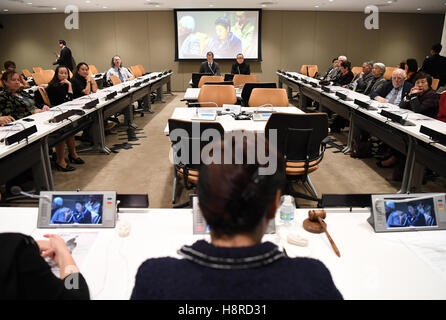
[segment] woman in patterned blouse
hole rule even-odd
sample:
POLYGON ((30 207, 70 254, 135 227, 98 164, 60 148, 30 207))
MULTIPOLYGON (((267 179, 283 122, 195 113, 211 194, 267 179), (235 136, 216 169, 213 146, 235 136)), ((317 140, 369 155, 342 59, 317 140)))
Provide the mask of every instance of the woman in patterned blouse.
POLYGON ((1 79, 5 88, 0 93, 0 126, 28 116, 32 114, 49 110, 50 108, 46 105, 41 109, 37 108, 33 99, 27 93, 20 91, 20 75, 14 71, 8 71, 3 74, 1 79))

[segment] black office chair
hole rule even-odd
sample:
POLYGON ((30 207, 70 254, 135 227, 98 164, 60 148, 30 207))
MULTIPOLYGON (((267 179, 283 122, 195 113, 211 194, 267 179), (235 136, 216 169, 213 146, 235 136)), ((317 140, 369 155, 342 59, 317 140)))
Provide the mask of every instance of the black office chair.
POLYGON ((234 75, 235 74, 225 74, 224 77, 224 81, 233 81, 234 75))
POLYGON ((275 129, 277 134, 277 150, 282 153, 286 161, 286 168, 287 184, 285 192, 293 196, 309 200, 318 202, 318 206, 321 201, 310 179, 309 174, 319 168, 319 165, 323 158, 328 137, 328 117, 326 113, 312 113, 302 114, 280 113, 273 113, 268 120, 265 129, 265 135, 270 141, 270 143, 274 143, 274 139, 270 138, 270 130, 275 129), (297 192, 293 189, 293 184, 300 181, 303 183, 304 187, 309 191, 310 195, 297 192))
POLYGON ((256 88, 277 88, 277 87, 276 83, 245 83, 241 94, 242 101, 242 105, 246 107, 248 106, 248 102, 251 95, 253 89, 256 88))
POLYGON ((194 88, 198 88, 198 85, 200 80, 202 76, 213 76, 213 74, 211 73, 192 73, 192 87, 194 88))
MULTIPOLYGON (((204 147, 213 141, 211 138, 210 141, 201 141, 202 134, 205 130, 214 129, 220 136, 222 140, 224 136, 224 130, 220 123, 216 122, 196 122, 172 119, 168 119, 169 131, 169 136, 172 144, 174 164, 174 175, 172 199, 172 203, 175 205, 178 180, 183 179, 185 188, 188 190, 195 188, 198 182, 199 170, 201 163, 201 152, 204 147), (199 124, 199 130, 193 130, 192 127, 199 124), (182 154, 183 150, 188 150, 188 155, 182 154), (199 150, 195 150, 197 145, 200 147, 199 150)), ((183 208, 191 205, 190 200, 184 203, 173 207, 175 208, 183 208)))

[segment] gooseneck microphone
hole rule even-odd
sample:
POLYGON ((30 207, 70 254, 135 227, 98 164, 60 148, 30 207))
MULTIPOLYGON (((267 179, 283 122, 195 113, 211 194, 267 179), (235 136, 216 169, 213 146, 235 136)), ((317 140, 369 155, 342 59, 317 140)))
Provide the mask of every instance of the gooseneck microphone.
POLYGON ((51 199, 49 197, 45 196, 36 195, 29 193, 23 191, 20 186, 12 186, 10 190, 13 195, 22 195, 30 198, 37 199, 41 199, 39 198, 45 199, 51 203, 51 199))

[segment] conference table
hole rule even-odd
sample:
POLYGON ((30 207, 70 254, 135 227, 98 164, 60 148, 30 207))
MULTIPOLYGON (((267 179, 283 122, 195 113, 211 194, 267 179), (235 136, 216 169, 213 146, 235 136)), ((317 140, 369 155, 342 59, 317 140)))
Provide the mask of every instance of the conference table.
POLYGON ((425 166, 430 168, 442 176, 446 176, 446 146, 435 141, 426 135, 420 132, 420 127, 424 126, 438 132, 446 133, 446 123, 399 107, 388 103, 382 103, 372 100, 368 96, 337 86, 327 86, 332 92, 325 92, 318 84, 319 80, 294 72, 277 72, 279 87, 287 86, 288 97, 291 97, 293 89, 299 91, 299 105, 304 111, 310 99, 319 103, 319 112, 326 108, 336 113, 350 121, 350 127, 347 145, 343 152, 347 153, 351 150, 354 133, 359 129, 364 130, 377 137, 385 143, 405 155, 406 159, 402 183, 399 193, 414 192, 420 189, 425 166), (381 109, 401 116, 413 124, 409 126, 391 121, 381 114, 381 109), (377 110, 368 110, 355 104, 354 99, 368 103, 377 110), (337 96, 336 91, 345 94, 349 100, 344 100, 337 96))
MULTIPOLYGON (((310 234, 302 228, 302 221, 308 217, 308 209, 296 209, 295 214, 295 222, 290 226, 282 226, 276 213, 276 234, 266 234, 261 241, 271 241, 286 251, 289 257, 309 257, 322 261, 329 270, 335 284, 345 299, 446 299, 446 239, 446 231, 432 231, 376 233, 366 220, 371 213, 365 208, 347 209, 346 208, 326 209, 327 213, 326 221, 328 229, 342 256, 336 256, 325 234, 310 234), (300 247, 287 243, 286 238, 289 233, 296 233, 308 240, 308 246, 300 247)), ((73 257, 89 285, 91 299, 129 299, 134 285, 135 276, 141 263, 150 258, 167 257, 180 258, 176 251, 183 245, 189 245, 198 240, 203 239, 209 241, 209 235, 193 235, 193 218, 191 209, 120 209, 118 225, 125 222, 130 225, 131 230, 128 237, 120 237, 116 229, 60 229, 36 229, 38 208, 0 208, 0 232, 18 232, 33 236, 37 240, 43 239, 43 235, 48 233, 59 234, 66 239, 77 237, 78 246, 73 252, 73 257)))
MULTIPOLYGON (((150 93, 156 91, 162 94, 162 85, 170 82, 172 72, 153 72, 133 80, 110 87, 65 103, 53 108, 49 111, 34 114, 14 122, 12 126, 0 127, 0 140, 20 131, 24 128, 28 128, 35 125, 38 130, 25 140, 9 145, 0 142, 0 171, 5 174, 0 175, 0 184, 4 184, 10 179, 30 168, 32 169, 37 191, 44 189, 49 190, 54 190, 49 153, 49 148, 68 137, 90 126, 92 130, 93 140, 92 151, 111 153, 105 143, 104 119, 116 113, 125 111, 126 123, 131 125, 133 117, 131 104, 141 98, 149 100, 150 93), (73 115, 60 122, 50 122, 54 117, 70 110, 81 110, 85 113, 81 115, 73 115), (84 109, 85 104, 98 98, 98 103, 90 109, 84 109), (106 96, 116 93, 114 97, 106 96), (125 87, 128 91, 122 92, 125 87), (32 122, 25 121, 30 118, 32 122)), ((150 109, 150 103, 146 106, 150 109)))
MULTIPOLYGON (((215 121, 220 123, 225 131, 225 132, 250 131, 250 132, 263 133, 267 121, 247 120, 236 120, 232 114, 222 114, 221 115, 217 115, 215 121)), ((173 119, 187 121, 200 122, 200 120, 196 120, 197 112, 201 109, 198 107, 194 107, 190 108, 175 108, 175 109, 170 119, 173 119)), ((299 108, 293 107, 273 107, 268 109, 275 112, 290 113, 304 113, 299 108)), ((254 112, 258 109, 265 109, 265 107, 261 107, 257 108, 253 107, 241 107, 241 112, 254 112)), ((223 112, 225 104, 220 108, 215 107, 211 108, 200 108, 209 111, 223 112)), ((167 124, 164 130, 164 134, 169 136, 169 128, 167 124)), ((207 121, 204 118, 203 121, 207 121)))

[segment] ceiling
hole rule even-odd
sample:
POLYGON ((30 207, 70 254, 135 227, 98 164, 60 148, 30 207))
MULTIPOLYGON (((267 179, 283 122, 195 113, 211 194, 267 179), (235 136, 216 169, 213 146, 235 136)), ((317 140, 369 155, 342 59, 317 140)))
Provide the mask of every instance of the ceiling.
POLYGON ((446 13, 446 0, 340 0, 243 0, 243 3, 239 0, 182 0, 181 2, 175 0, 69 0, 0 0, 0 14, 45 13, 51 12, 56 13, 62 13, 67 5, 76 5, 80 12, 129 11, 154 10, 168 10, 176 8, 261 8, 265 10, 300 10, 323 11, 349 11, 364 12, 366 5, 377 5, 380 11, 385 12, 446 13))

